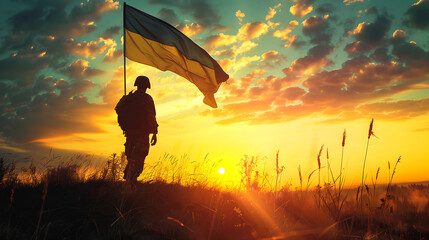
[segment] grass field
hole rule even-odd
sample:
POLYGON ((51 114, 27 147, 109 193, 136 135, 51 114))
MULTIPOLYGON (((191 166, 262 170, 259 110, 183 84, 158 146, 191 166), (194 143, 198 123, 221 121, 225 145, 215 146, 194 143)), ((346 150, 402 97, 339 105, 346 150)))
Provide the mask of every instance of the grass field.
MULTIPOLYGON (((380 167, 367 185, 365 167, 370 139, 374 135, 371 121, 362 172, 362 183, 356 187, 345 186, 346 177, 343 171, 343 156, 340 171, 334 173, 330 166, 329 154, 326 148, 326 166, 321 165, 324 146, 320 147, 316 159, 318 167, 307 176, 303 176, 299 165, 299 185, 294 187, 281 182, 284 166, 279 165, 279 151, 276 155, 274 172, 269 179, 265 171, 259 172, 256 167, 259 161, 267 161, 258 157, 245 155, 239 163, 241 181, 239 185, 232 188, 225 188, 221 182, 211 180, 208 174, 218 167, 216 162, 207 161, 207 154, 202 161, 192 160, 187 154, 179 158, 166 153, 157 163, 146 165, 137 187, 131 188, 121 179, 126 161, 124 155, 112 154, 105 162, 104 166, 95 167, 88 164, 88 156, 81 155, 65 158, 51 155, 44 160, 45 164, 37 166, 33 163, 18 170, 14 162, 6 164, 6 160, 0 157, 0 239, 197 239, 217 240, 232 239, 303 239, 387 239, 429 239, 429 183, 394 184, 394 177, 401 160, 400 156, 393 165, 388 164, 389 180, 384 184, 378 184, 380 167), (310 183, 312 178, 318 178, 317 185, 312 187, 310 183), (184 167, 188 162, 193 163, 192 167, 184 167)), ((342 141, 342 157, 347 134, 344 130, 342 141)))
POLYGON ((278 187, 278 191, 264 191, 254 182, 254 172, 241 189, 227 191, 201 184, 185 186, 177 183, 177 180, 142 182, 133 190, 120 181, 120 165, 112 168, 112 157, 107 165, 95 175, 85 178, 80 173, 79 167, 75 165, 59 166, 39 175, 33 170, 34 176, 27 175, 26 182, 22 182, 13 166, 6 167, 2 164, 3 173, 0 191, 0 239, 252 239, 429 239, 429 184, 396 186, 392 184, 367 186, 362 191, 357 188, 339 188, 337 184, 327 183, 322 187, 310 188, 299 188, 293 191, 285 187, 278 187))

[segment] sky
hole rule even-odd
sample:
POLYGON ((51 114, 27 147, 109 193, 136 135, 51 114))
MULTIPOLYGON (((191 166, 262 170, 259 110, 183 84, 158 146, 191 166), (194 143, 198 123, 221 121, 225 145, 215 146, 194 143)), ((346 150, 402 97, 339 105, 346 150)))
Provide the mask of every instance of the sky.
MULTIPOLYGON (((327 167, 327 156, 334 172, 339 173, 342 150, 342 137, 345 130, 344 165, 348 184, 360 183, 370 120, 374 118, 374 136, 369 140, 366 171, 368 183, 380 168, 380 182, 388 182, 389 166, 402 156, 395 177, 396 182, 428 181, 429 161, 429 0, 263 0, 215 0, 128 0, 127 4, 170 23, 207 51, 230 76, 215 95, 218 106, 215 110, 202 103, 203 96, 194 85, 181 76, 127 60, 127 91, 132 90, 135 78, 143 74, 150 78, 152 87, 148 92, 155 101, 159 126, 158 143, 150 151, 146 163, 151 164, 167 153, 177 156, 186 154, 195 161, 212 161, 226 169, 221 181, 240 182, 240 160, 245 156, 258 156, 258 171, 275 172, 275 157, 279 150, 279 165, 285 167, 281 181, 297 186, 299 166, 305 178, 318 166, 317 155, 323 144, 322 165, 327 167)), ((9 159, 30 158, 36 160, 52 151, 59 154, 81 153, 105 156, 123 151, 124 137, 116 121, 115 106, 123 94, 122 15, 123 1, 107 0, 6 0, 0 13, 0 152, 9 159)))

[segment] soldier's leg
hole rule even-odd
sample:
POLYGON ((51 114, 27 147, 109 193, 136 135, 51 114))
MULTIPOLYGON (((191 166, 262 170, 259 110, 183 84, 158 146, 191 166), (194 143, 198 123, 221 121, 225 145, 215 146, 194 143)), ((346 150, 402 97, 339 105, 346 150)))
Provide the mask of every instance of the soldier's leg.
POLYGON ((144 167, 144 163, 146 156, 147 155, 141 155, 143 156, 138 156, 140 157, 136 160, 135 165, 135 172, 137 176, 138 177, 142 172, 144 167))
POLYGON ((141 136, 141 137, 136 145, 134 170, 136 175, 136 179, 142 172, 144 167, 144 163, 145 159, 148 154, 149 150, 149 137, 150 136, 146 135, 141 136))
POLYGON ((135 147, 135 141, 131 137, 127 137, 126 143, 124 144, 125 146, 125 153, 127 160, 127 164, 124 170, 124 179, 128 180, 127 181, 131 180, 133 173, 132 174, 133 167, 135 164, 134 156, 136 148, 135 147))

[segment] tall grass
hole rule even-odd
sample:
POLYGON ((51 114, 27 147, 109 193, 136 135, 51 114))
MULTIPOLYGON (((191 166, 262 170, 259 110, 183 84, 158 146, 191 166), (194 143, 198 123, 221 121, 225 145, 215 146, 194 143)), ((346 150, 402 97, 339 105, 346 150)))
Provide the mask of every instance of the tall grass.
POLYGON ((276 176, 275 189, 275 193, 277 193, 277 188, 279 180, 279 176, 280 176, 284 169, 284 166, 279 166, 279 149, 276 154, 276 176))
POLYGON ((322 145, 317 156, 317 160, 319 173, 318 177, 319 175, 318 187, 317 185, 319 198, 318 206, 320 207, 321 193, 321 184, 320 186, 321 178, 321 158, 320 160, 321 155, 324 145, 322 145))
POLYGON ((375 136, 373 130, 373 126, 374 120, 372 117, 372 119, 369 126, 368 136, 366 148, 365 154, 362 171, 362 175, 361 180, 362 178, 361 185, 361 193, 360 197, 361 205, 361 209, 363 206, 363 198, 362 200, 363 195, 363 191, 366 177, 365 176, 365 167, 367 159, 368 150, 369 146, 369 143, 371 136, 375 136))
MULTIPOLYGON (((330 154, 326 145, 326 169, 322 164, 324 144, 317 153, 317 168, 308 174, 306 186, 301 164, 298 165, 299 191, 291 191, 288 184, 282 184, 281 178, 285 167, 280 164, 279 151, 275 154, 275 165, 270 179, 264 169, 261 175, 257 164, 265 161, 260 157, 245 155, 240 161, 241 183, 239 189, 222 192, 209 186, 210 173, 217 169, 221 161, 211 161, 208 154, 199 159, 194 159, 186 154, 179 157, 166 153, 155 162, 146 164, 138 185, 135 192, 125 191, 122 173, 125 161, 123 154, 112 154, 106 160, 105 165, 94 174, 85 175, 80 164, 63 164, 48 167, 44 172, 33 164, 23 170, 28 179, 18 184, 16 167, 0 159, 1 180, 0 199, 6 196, 10 199, 5 209, 0 200, 0 215, 24 229, 31 229, 32 239, 54 239, 57 233, 67 239, 127 239, 138 233, 137 238, 151 237, 143 234, 158 234, 167 239, 242 239, 426 239, 429 234, 427 227, 429 220, 429 186, 398 187, 392 183, 402 157, 397 159, 392 171, 388 162, 389 176, 387 186, 377 185, 381 169, 377 169, 371 188, 366 185, 364 177, 358 188, 345 187, 346 178, 343 166, 346 138, 346 131, 344 130, 341 143, 340 169, 333 168, 336 154, 330 154), (63 236, 59 226, 63 222, 68 226, 84 226, 94 235, 63 236), (24 192, 30 189, 38 194, 32 199, 39 204, 28 213, 21 213, 24 192), (312 175, 319 172, 317 188, 310 188, 312 175), (21 223, 16 218, 21 214, 28 214, 28 223, 21 223), (61 214, 66 212, 80 219, 77 223, 61 214), (363 206, 362 196, 366 191, 368 204, 363 206), (75 216, 68 208, 78 212, 83 209, 82 215, 75 216), (328 178, 321 178, 322 172, 327 174, 328 178), (60 197, 66 192, 69 199, 60 197), (56 203, 52 199, 65 202, 56 203), (262 187, 269 184, 270 188, 262 187), (416 195, 415 199, 409 197, 416 195)), ((373 134, 373 119, 370 126, 365 154, 362 177, 364 176, 370 138, 373 134)), ((4 228, 13 233, 8 222, 0 218, 0 235, 4 228)), ((49 159, 59 159, 52 155, 49 159)))

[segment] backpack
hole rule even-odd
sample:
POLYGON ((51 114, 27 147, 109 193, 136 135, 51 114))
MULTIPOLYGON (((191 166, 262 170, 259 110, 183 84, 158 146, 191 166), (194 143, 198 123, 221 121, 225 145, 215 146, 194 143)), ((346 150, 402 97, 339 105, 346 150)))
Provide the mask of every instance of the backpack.
POLYGON ((118 123, 121 128, 125 133, 125 131, 134 130, 140 128, 144 119, 144 114, 141 113, 142 107, 142 101, 141 97, 136 94, 135 92, 131 91, 128 95, 124 95, 117 104, 115 108, 118 118, 118 123))

